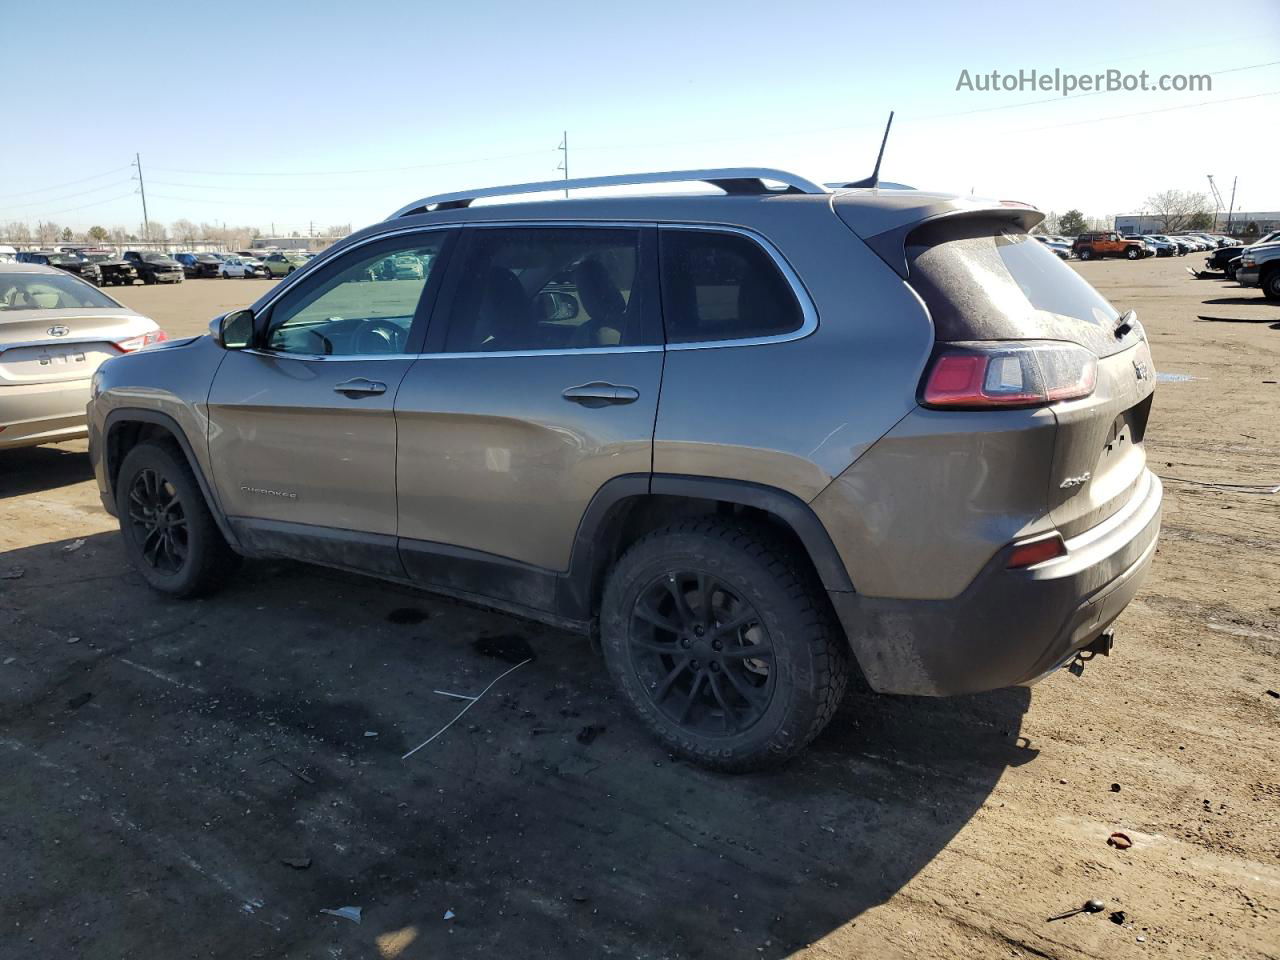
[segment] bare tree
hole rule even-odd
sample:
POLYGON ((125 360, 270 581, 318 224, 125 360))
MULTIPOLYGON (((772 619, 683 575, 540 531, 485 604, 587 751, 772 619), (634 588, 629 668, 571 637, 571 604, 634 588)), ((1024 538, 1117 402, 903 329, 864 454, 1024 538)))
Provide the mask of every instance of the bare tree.
POLYGON ((1145 202, 1144 211, 1160 220, 1163 233, 1177 233, 1181 230, 1189 228, 1190 221, 1198 215, 1207 214, 1212 217, 1212 207, 1204 193, 1174 190, 1167 190, 1149 197, 1145 202))

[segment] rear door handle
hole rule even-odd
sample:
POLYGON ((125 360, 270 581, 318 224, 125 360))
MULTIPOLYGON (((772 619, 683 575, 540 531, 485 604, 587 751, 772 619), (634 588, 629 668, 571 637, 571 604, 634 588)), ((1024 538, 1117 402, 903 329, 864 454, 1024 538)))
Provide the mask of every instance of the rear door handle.
POLYGON ((365 396, 379 395, 385 393, 387 388, 385 383, 370 380, 366 378, 356 378, 334 385, 334 391, 353 399, 365 396))
POLYGON ((562 394, 565 399, 587 407, 600 407, 613 404, 629 404, 639 399, 639 391, 633 387, 597 381, 565 389, 562 394))

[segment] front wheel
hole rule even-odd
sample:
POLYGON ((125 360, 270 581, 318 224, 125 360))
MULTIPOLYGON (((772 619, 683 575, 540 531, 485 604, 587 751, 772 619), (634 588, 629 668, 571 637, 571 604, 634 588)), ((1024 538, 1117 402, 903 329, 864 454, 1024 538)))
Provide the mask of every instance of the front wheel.
POLYGON ((1079 259, 1087 261, 1092 259, 1093 255, 1093 251, 1089 248, 1082 248, 1078 254, 1079 259))
POLYGON ((1142 256, 1142 252, 1135 248, 1129 248, 1126 252, 1127 259, 1132 260, 1137 260, 1142 256))
POLYGON ((123 460, 116 485, 116 505, 126 554, 134 567, 154 590, 181 598, 197 597, 215 590, 235 568, 239 559, 222 537, 192 471, 182 455, 170 447, 145 442, 133 448, 123 460))
POLYGON ((845 692, 849 668, 848 647, 835 625, 820 586, 786 546, 764 528, 705 518, 681 521, 645 536, 629 549, 609 575, 601 610, 602 647, 609 671, 640 720, 673 752, 713 769, 736 773, 784 762, 805 747, 828 724, 845 692))
POLYGON ((1260 285, 1265 298, 1273 301, 1280 300, 1280 267, 1272 270, 1261 279, 1260 285))

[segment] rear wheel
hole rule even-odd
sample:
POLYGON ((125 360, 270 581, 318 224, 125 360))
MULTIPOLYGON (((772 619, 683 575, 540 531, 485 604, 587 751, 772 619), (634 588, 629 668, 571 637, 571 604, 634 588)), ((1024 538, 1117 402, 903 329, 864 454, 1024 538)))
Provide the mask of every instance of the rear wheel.
POLYGON ((810 742, 826 726, 844 694, 849 671, 847 646, 834 625, 819 584, 797 563, 790 549, 762 528, 705 518, 679 522, 646 536, 630 548, 610 573, 601 610, 602 643, 607 666, 637 716, 670 750, 710 768, 737 773, 786 761, 810 742))
POLYGON ((145 442, 133 448, 124 459, 116 484, 116 505, 127 557, 152 588, 170 595, 184 598, 198 596, 216 589, 235 568, 239 559, 222 537, 189 465, 183 456, 168 447, 145 442))
POLYGON ((1262 277, 1260 285, 1264 296, 1269 300, 1280 300, 1280 269, 1274 268, 1262 277))

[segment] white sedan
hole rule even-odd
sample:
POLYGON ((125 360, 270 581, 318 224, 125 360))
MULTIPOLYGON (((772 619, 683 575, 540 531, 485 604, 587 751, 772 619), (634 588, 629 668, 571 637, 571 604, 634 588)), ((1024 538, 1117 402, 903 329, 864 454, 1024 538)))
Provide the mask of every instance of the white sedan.
POLYGON ((262 262, 254 258, 238 257, 225 257, 219 269, 219 276, 225 278, 236 277, 240 278, 267 277, 267 272, 262 262))

